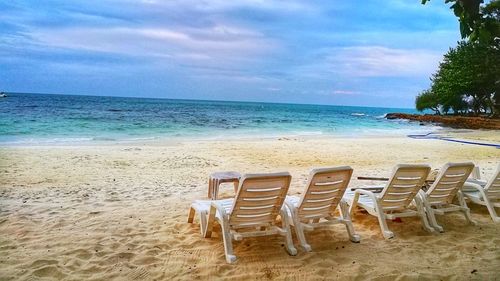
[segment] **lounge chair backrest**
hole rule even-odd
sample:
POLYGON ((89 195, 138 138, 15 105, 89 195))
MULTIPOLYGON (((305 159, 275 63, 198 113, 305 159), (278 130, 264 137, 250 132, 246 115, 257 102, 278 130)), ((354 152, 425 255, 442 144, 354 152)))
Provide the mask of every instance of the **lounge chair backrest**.
POLYGON ((309 179, 306 191, 302 195, 298 207, 298 215, 301 220, 307 220, 332 216, 347 188, 353 172, 352 168, 348 166, 342 166, 344 167, 326 168, 314 169, 310 172, 309 179))
POLYGON ((287 172, 281 173, 257 174, 249 174, 243 175, 240 181, 238 192, 232 207, 229 219, 229 224, 234 228, 266 226, 274 224, 279 214, 290 185, 291 175, 287 172))
POLYGON ((485 187, 485 190, 490 200, 493 200, 500 199, 500 164, 499 164, 496 171, 493 175, 491 179, 490 179, 485 187))
POLYGON ((387 184, 381 192, 379 203, 384 211, 403 209, 407 208, 423 185, 428 176, 430 169, 429 165, 417 164, 400 164, 395 166, 391 177, 387 184))
POLYGON ((466 163, 448 163, 444 165, 441 169, 434 182, 431 186, 426 193, 427 193, 427 199, 430 204, 450 204, 453 200, 459 190, 463 187, 464 183, 471 173, 474 167, 474 163, 468 162, 466 163))

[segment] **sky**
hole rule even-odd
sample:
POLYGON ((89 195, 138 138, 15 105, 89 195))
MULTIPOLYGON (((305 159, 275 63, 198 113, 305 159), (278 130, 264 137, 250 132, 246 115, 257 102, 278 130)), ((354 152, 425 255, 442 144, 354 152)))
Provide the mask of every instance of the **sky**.
POLYGON ((413 107, 415 96, 430 85, 429 77, 435 71, 444 53, 460 39, 457 19, 442 0, 434 0, 422 6, 419 0, 341 0, 323 1, 301 0, 98 0, 19 0, 0 2, 0 91, 117 96, 300 103, 394 107, 413 107))

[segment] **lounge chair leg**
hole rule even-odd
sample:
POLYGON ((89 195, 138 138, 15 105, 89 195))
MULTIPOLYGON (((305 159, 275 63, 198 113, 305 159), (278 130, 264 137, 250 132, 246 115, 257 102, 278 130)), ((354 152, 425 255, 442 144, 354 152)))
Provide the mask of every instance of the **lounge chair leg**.
POLYGON ((414 198, 416 205, 418 213, 422 221, 423 226, 426 231, 430 232, 434 232, 435 230, 435 229, 431 227, 427 218, 427 216, 425 212, 425 209, 423 205, 422 201, 419 197, 419 195, 418 195, 414 198))
POLYGON ((193 223, 194 218, 196 210, 195 212, 195 209, 192 207, 190 207, 188 218, 188 222, 187 220, 188 223, 193 223))
MULTIPOLYGON (((283 209, 282 208, 280 212, 281 214, 282 227, 285 231, 285 246, 287 251, 290 255, 295 256, 297 253, 297 249, 294 247, 292 238, 291 233, 287 211, 283 209)), ((297 226, 298 225, 294 226, 297 227, 297 226)))
POLYGON ((389 239, 394 237, 394 233, 388 229, 387 223, 386 222, 385 215, 383 212, 383 211, 378 203, 379 202, 374 202, 380 227, 384 238, 389 239))
POLYGON ((212 233, 213 227, 213 225, 215 221, 215 216, 217 211, 215 207, 211 205, 208 217, 208 222, 206 217, 207 217, 206 213, 200 213, 200 219, 202 226, 202 233, 204 238, 210 238, 212 233))
POLYGON ((464 215, 466 219, 469 223, 473 225, 477 225, 477 222, 476 221, 472 219, 470 212, 470 209, 468 208, 466 209, 464 209, 464 215))
POLYGON ((500 222, 500 218, 497 214, 495 210, 495 207, 491 202, 486 194, 486 193, 482 187, 478 187, 477 189, 480 193, 480 195, 489 212, 491 217, 494 222, 500 222))
POLYGON ((352 218, 354 210, 357 206, 357 203, 359 199, 359 193, 355 192, 353 199, 350 205, 349 212, 349 213, 352 218))
POLYGON ((468 222, 473 225, 477 225, 477 222, 474 221, 471 216, 470 211, 470 210, 466 204, 463 194, 461 191, 458 191, 457 195, 459 203, 461 206, 465 217, 468 222))
POLYGON ((497 217, 492 218, 495 223, 500 223, 500 217, 497 216, 497 217))
POLYGON ((500 218, 497 214, 493 205, 488 199, 483 196, 484 200, 491 217, 494 222, 500 222, 500 218))
POLYGON ((297 216, 294 216, 295 220, 294 221, 294 226, 297 237, 302 248, 307 252, 313 251, 312 250, 311 246, 307 243, 305 236, 304 230, 300 221, 297 216))
MULTIPOLYGON (((207 213, 204 211, 199 213, 200 219, 200 230, 202 235, 206 238, 208 238, 209 238, 211 234, 209 236, 207 237, 206 234, 207 224, 208 226, 207 219, 207 213)), ((211 230, 210 228, 210 234, 211 232, 211 230)))
POLYGON ((228 226, 227 222, 223 221, 221 227, 222 227, 222 231, 224 246, 226 261, 229 263, 234 263, 237 259, 233 251, 232 240, 231 235, 229 232, 228 226))
POLYGON ((358 243, 360 242, 360 237, 359 235, 355 233, 352 223, 350 220, 344 220, 343 224, 344 223, 346 227, 346 229, 347 231, 351 242, 358 243))
MULTIPOLYGON (((207 213, 202 211, 201 213, 200 211, 200 231, 202 236, 205 236, 207 221, 206 214, 207 213)), ((196 212, 196 210, 192 207, 190 207, 188 218, 188 223, 193 223, 196 212)))
POLYGON ((432 208, 433 207, 428 206, 430 207, 426 208, 426 212, 430 222, 433 228, 437 230, 439 232, 443 233, 444 231, 443 227, 438 224, 436 218, 434 211, 432 208))
POLYGON ((424 206, 425 211, 427 215, 429 221, 432 227, 439 232, 444 232, 444 231, 443 227, 438 224, 433 210, 429 203, 428 202, 425 198, 426 194, 424 193, 426 192, 420 191, 421 199, 424 206))
POLYGON ((355 243, 359 243, 360 241, 360 235, 356 234, 352 224, 352 222, 349 215, 347 203, 345 201, 341 200, 340 204, 339 202, 340 208, 340 212, 342 220, 342 221, 346 227, 350 240, 355 243))

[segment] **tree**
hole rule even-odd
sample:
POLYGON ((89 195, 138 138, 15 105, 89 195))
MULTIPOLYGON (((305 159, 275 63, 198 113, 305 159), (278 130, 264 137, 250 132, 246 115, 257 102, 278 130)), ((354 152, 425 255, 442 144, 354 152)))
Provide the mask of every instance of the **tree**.
POLYGON ((500 98, 499 86, 500 82, 500 47, 479 42, 458 42, 458 46, 449 50, 444 56, 443 60, 440 64, 438 70, 431 78, 431 88, 418 96, 416 100, 416 107, 426 109, 441 108, 444 113, 448 113, 450 110, 457 114, 462 114, 471 113, 476 115, 485 114, 498 115, 499 112, 500 98))
MULTIPOLYGON (((445 3, 452 3, 450 8, 458 18, 459 20, 462 39, 468 38, 472 41, 489 42, 500 40, 500 0, 493 0, 489 3, 485 5, 483 0, 445 0, 445 3)), ((431 0, 423 0, 420 2, 424 5, 431 0)))
MULTIPOLYGON (((416 103, 417 109, 422 108, 429 109, 437 103, 439 108, 446 114, 451 110, 456 114, 472 113, 476 115, 486 113, 496 116, 500 115, 500 0, 493 0, 484 5, 484 0, 445 0, 445 3, 451 3, 451 8, 459 20, 462 39, 468 38, 469 42, 459 42, 458 47, 450 49, 439 66, 438 70, 431 78, 431 88, 417 96, 416 103)), ((421 0, 424 5, 431 0, 421 0)))
POLYGON ((440 115, 440 106, 437 95, 429 90, 426 90, 417 96, 415 102, 417 111, 423 111, 427 109, 434 110, 435 114, 440 115))

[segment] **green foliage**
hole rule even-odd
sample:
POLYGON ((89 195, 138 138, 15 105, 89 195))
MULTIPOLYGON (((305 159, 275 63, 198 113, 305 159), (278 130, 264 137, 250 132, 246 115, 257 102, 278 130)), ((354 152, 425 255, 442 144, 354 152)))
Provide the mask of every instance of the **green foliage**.
MULTIPOLYGON (((445 3, 451 3, 450 9, 452 9, 456 17, 458 17, 460 25, 460 30, 462 38, 470 38, 471 41, 479 41, 485 43, 499 40, 500 36, 500 0, 493 0, 489 3, 485 5, 483 0, 445 0, 445 3)), ((431 0, 423 0, 421 1, 424 5, 431 0)))
POLYGON ((432 83, 431 88, 418 96, 416 102, 417 109, 421 108, 435 110, 437 102, 437 108, 441 108, 444 113, 452 111, 456 114, 472 113, 477 115, 486 113, 494 115, 499 114, 500 96, 499 88, 500 80, 500 49, 498 44, 486 44, 479 42, 459 42, 457 48, 452 48, 445 54, 437 72, 431 78, 432 83))
POLYGON ((416 109, 419 111, 423 111, 427 109, 433 110, 436 114, 440 114, 440 109, 439 111, 440 106, 437 95, 429 90, 426 90, 417 96, 415 101, 416 109))

